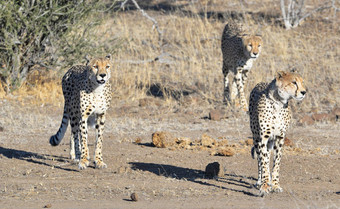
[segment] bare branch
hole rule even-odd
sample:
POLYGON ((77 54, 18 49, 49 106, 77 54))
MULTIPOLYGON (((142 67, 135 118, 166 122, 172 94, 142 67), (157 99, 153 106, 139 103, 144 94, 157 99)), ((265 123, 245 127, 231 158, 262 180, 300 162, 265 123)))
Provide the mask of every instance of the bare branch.
MULTIPOLYGON (((163 31, 160 30, 158 24, 158 23, 154 18, 150 16, 142 9, 140 7, 136 1, 135 0, 131 0, 132 2, 135 6, 142 14, 142 15, 148 19, 153 22, 153 28, 157 28, 156 29, 159 35, 159 40, 162 40, 163 36, 163 31)), ((124 8, 125 4, 130 0, 124 0, 126 1, 122 2, 121 7, 122 8, 124 8)))

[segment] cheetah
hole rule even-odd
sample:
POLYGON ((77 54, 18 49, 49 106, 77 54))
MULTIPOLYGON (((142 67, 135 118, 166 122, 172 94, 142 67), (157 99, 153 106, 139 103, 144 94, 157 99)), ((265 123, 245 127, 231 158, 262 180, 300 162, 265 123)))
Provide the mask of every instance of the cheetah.
POLYGON ((223 58, 223 65, 222 70, 224 77, 224 101, 229 105, 234 102, 237 95, 239 96, 240 102, 241 107, 246 111, 248 109, 246 100, 244 92, 244 86, 246 81, 248 77, 248 74, 252 66, 254 61, 258 58, 261 51, 262 39, 260 35, 249 35, 242 29, 242 25, 239 25, 233 22, 229 22, 225 27, 222 35, 221 42, 221 47, 223 58), (231 86, 231 91, 230 91, 228 75, 231 71, 234 76, 231 86))
POLYGON ((106 110, 109 108, 111 99, 111 86, 109 82, 111 65, 111 55, 108 55, 104 58, 96 58, 89 60, 86 65, 79 65, 71 67, 62 78, 62 88, 65 101, 62 121, 59 130, 55 135, 51 136, 49 141, 52 146, 56 146, 60 143, 64 136, 70 120, 71 131, 70 150, 70 158, 76 162, 79 162, 78 169, 86 169, 89 164, 89 154, 87 136, 88 133, 87 126, 95 127, 96 131, 96 143, 94 159, 95 167, 98 168, 105 168, 108 166, 103 162, 102 151, 103 131, 104 127, 106 110))
POLYGON ((258 180, 255 185, 260 191, 260 197, 270 192, 282 192, 283 190, 279 184, 279 171, 282 154, 282 149, 284 142, 285 133, 289 125, 291 118, 291 112, 290 107, 288 104, 289 100, 293 99, 300 101, 305 97, 306 91, 302 77, 294 71, 290 72, 281 71, 277 72, 274 80, 270 83, 260 83, 255 86, 250 95, 249 106, 250 126, 253 136, 253 141, 252 156, 254 159, 254 152, 256 152, 258 163, 258 180), (271 151, 273 151, 273 167, 271 175, 270 173, 269 164, 271 151))

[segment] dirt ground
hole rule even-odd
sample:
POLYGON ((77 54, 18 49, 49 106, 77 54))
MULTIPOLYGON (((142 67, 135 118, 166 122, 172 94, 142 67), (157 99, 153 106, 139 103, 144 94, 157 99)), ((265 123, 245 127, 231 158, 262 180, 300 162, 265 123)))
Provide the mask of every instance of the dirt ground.
MULTIPOLYGON (((103 170, 95 169, 92 164, 85 170, 78 170, 77 166, 69 160, 69 128, 61 145, 52 148, 48 141, 50 136, 58 130, 62 115, 62 107, 58 107, 46 105, 38 107, 23 105, 15 101, 2 100, 0 104, 1 125, 0 134, 0 208, 207 208, 340 208, 340 141, 339 122, 329 122, 317 123, 311 126, 298 125, 295 120, 288 133, 288 137, 293 143, 292 147, 286 147, 283 155, 281 171, 281 184, 285 192, 264 197, 258 197, 259 191, 253 187, 257 177, 257 162, 251 158, 250 147, 243 142, 251 137, 248 116, 244 113, 232 113, 232 117, 218 121, 208 120, 209 107, 181 108, 151 105, 141 108, 138 103, 132 104, 116 104, 110 109, 107 119, 103 155, 108 168, 103 170), (205 134, 218 141, 225 140, 235 149, 235 155, 228 157, 211 155, 213 148, 189 149, 152 147, 151 136, 155 131, 168 131, 176 137, 185 137, 195 140, 205 134), (213 162, 219 162, 224 168, 224 176, 210 179, 204 174, 206 165, 213 162), (131 193, 137 193, 138 201, 131 201, 131 193)), ((94 151, 94 131, 90 131, 90 153, 94 151)))

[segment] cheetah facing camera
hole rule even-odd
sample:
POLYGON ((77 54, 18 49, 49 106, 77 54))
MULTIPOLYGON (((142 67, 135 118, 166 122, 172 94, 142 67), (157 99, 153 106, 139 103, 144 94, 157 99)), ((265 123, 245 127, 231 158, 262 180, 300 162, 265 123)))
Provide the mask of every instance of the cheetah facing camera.
POLYGON ((80 65, 71 67, 62 78, 62 87, 65 100, 63 118, 60 127, 57 133, 50 138, 50 144, 54 146, 58 145, 64 137, 69 121, 71 126, 70 155, 71 159, 77 162, 79 161, 79 169, 85 169, 89 164, 89 154, 87 138, 88 131, 87 128, 88 125, 95 126, 96 132, 96 143, 94 161, 96 168, 105 168, 108 166, 103 162, 102 153, 102 145, 105 116, 106 111, 109 107, 111 99, 111 86, 109 82, 110 76, 110 67, 111 55, 109 55, 104 58, 98 58, 89 60, 86 66, 80 65))
POLYGON ((276 73, 276 77, 270 84, 264 83, 260 83, 255 86, 250 95, 249 107, 250 125, 253 136, 254 147, 252 149, 252 155, 254 159, 254 151, 257 155, 258 165, 258 180, 256 184, 260 191, 260 197, 272 191, 275 192, 281 192, 283 191, 279 184, 279 171, 285 134, 291 119, 291 112, 288 103, 289 99, 294 99, 300 101, 305 97, 306 91, 301 76, 295 72, 287 72, 281 71, 276 73), (269 170, 270 160, 270 152, 273 151, 273 167, 271 175, 269 170))
POLYGON ((246 112, 247 108, 247 104, 244 93, 244 86, 248 76, 248 74, 253 64, 253 61, 258 58, 261 50, 262 38, 258 35, 250 35, 245 33, 241 26, 233 22, 229 22, 225 27, 222 36, 221 46, 223 57, 223 67, 222 69, 224 77, 224 101, 229 105, 234 102, 237 95, 239 96, 241 106, 246 112), (234 77, 231 86, 231 92, 230 89, 228 75, 231 71, 234 75, 234 77))

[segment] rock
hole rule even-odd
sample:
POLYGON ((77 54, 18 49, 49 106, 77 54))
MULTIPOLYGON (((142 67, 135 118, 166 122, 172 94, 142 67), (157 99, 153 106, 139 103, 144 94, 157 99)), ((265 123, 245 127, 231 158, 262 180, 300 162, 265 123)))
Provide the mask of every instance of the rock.
POLYGON ((294 145, 293 141, 286 137, 284 140, 284 146, 286 146, 293 147, 294 145))
POLYGON ((322 113, 316 113, 312 115, 312 119, 316 121, 322 121, 331 120, 332 118, 332 114, 322 113))
POLYGON ((141 98, 143 99, 139 99, 139 105, 140 107, 155 106, 161 106, 161 102, 158 100, 154 98, 141 98))
POLYGON ((3 132, 4 130, 4 129, 1 125, 0 127, 0 132, 3 132))
POLYGON ((43 208, 51 208, 52 206, 52 204, 48 203, 50 204, 46 204, 43 208))
POLYGON ((176 143, 182 148, 186 148, 186 149, 190 148, 191 140, 190 138, 185 137, 181 137, 176 139, 176 143))
POLYGON ((335 117, 335 121, 339 121, 340 115, 340 107, 334 107, 332 111, 332 113, 335 117))
POLYGON ((176 139, 172 134, 168 132, 160 131, 161 132, 156 132, 152 134, 152 141, 153 145, 159 148, 165 148, 170 147, 176 144, 176 139))
POLYGON ((315 123, 311 116, 305 115, 299 120, 300 123, 309 125, 313 125, 315 123))
POLYGON ((208 178, 213 178, 217 176, 220 177, 224 176, 224 168, 217 162, 213 162, 215 163, 210 163, 206 166, 205 173, 208 178))
POLYGON ((201 136, 201 140, 200 142, 202 146, 206 147, 210 147, 210 148, 214 146, 215 144, 216 146, 216 140, 212 138, 206 134, 204 134, 201 136))
POLYGON ((332 111, 333 114, 339 117, 340 115, 340 107, 334 107, 332 111))
POLYGON ((211 110, 209 113, 209 119, 215 121, 220 121, 224 116, 224 112, 221 110, 211 110))
POLYGON ((136 202, 137 200, 138 202, 138 196, 135 192, 133 193, 132 193, 130 197, 131 197, 131 200, 136 202))
POLYGON ((246 141, 245 139, 245 144, 248 146, 252 146, 253 144, 253 140, 251 139, 247 139, 246 141))
POLYGON ((140 144, 142 141, 143 140, 139 137, 136 138, 134 143, 136 144, 140 144))
POLYGON ((224 147, 220 148, 218 151, 217 149, 217 154, 215 155, 223 156, 227 156, 229 157, 234 155, 235 153, 235 149, 230 147, 224 148, 226 147, 224 147))

